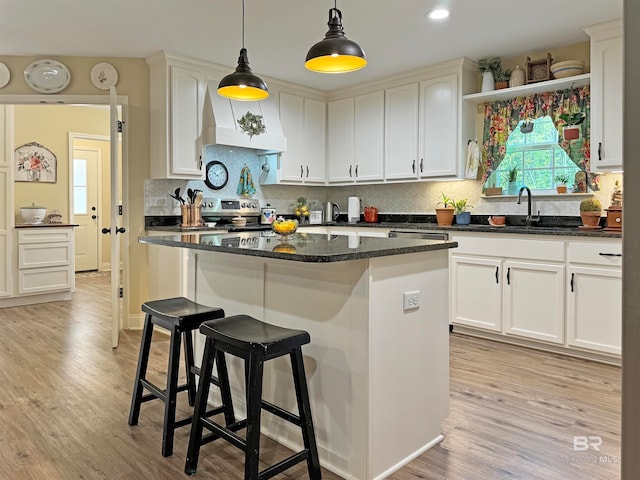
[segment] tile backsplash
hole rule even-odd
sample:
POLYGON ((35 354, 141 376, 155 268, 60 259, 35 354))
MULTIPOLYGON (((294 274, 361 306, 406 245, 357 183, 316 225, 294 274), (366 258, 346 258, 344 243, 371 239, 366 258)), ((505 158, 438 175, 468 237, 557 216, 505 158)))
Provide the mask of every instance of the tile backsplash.
MULTIPOLYGON (((253 197, 259 199, 262 205, 268 203, 279 212, 285 214, 293 212, 292 205, 302 195, 322 206, 327 199, 337 203, 343 213, 347 211, 347 197, 360 196, 364 205, 375 205, 381 213, 396 213, 433 214, 443 192, 455 199, 467 198, 473 214, 492 214, 521 215, 526 214, 526 204, 518 205, 515 197, 485 197, 481 195, 482 181, 476 180, 435 181, 385 184, 338 186, 272 185, 261 185, 259 180, 265 176, 261 168, 264 161, 254 150, 219 146, 208 146, 206 152, 206 162, 216 159, 225 163, 229 171, 229 182, 223 189, 214 191, 207 187, 203 181, 171 180, 145 180, 145 215, 180 215, 179 203, 168 196, 179 186, 183 192, 188 188, 203 190, 205 197, 236 198, 241 169, 246 164, 252 173, 256 192, 253 197)), ((538 196, 534 194, 532 208, 534 213, 538 211, 544 216, 579 216, 578 206, 584 195, 567 195, 538 196)), ((594 193, 605 209, 609 206, 615 180, 622 180, 622 174, 602 174, 599 191, 594 193)))

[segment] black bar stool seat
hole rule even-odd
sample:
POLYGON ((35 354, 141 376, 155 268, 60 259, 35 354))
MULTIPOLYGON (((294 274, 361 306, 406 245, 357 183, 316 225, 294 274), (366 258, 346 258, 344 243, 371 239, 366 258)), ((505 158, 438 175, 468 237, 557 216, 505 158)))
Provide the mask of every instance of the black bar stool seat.
MULTIPOLYGON (((196 473, 201 446, 219 438, 223 438, 245 452, 245 480, 265 480, 274 476, 302 461, 306 461, 310 478, 316 480, 322 478, 312 418, 301 347, 311 341, 307 331, 280 327, 260 321, 247 315, 236 315, 203 322, 199 330, 206 338, 189 444, 184 472, 191 475, 196 473), (220 369, 219 357, 223 357, 225 353, 244 359, 245 365, 247 418, 234 424, 223 426, 213 421, 206 414, 206 408, 214 357, 220 369), (304 449, 264 470, 259 472, 260 444, 260 426, 262 409, 301 427, 304 449), (298 409, 297 415, 262 399, 262 387, 264 362, 285 355, 290 357, 298 409), (234 432, 246 427, 246 435, 244 439, 234 432), (203 436, 204 427, 212 433, 203 436)), ((221 391, 229 386, 220 384, 221 391)), ((230 399, 230 392, 222 395, 230 399)))
MULTIPOLYGON (((128 423, 132 426, 138 424, 141 404, 154 399, 162 400, 165 404, 164 411, 162 456, 170 456, 173 452, 173 441, 175 428, 190 424, 193 417, 175 421, 177 393, 187 390, 190 405, 194 405, 196 394, 196 385, 195 374, 199 374, 199 369, 194 364, 192 332, 200 327, 203 322, 224 317, 225 313, 221 308, 205 306, 183 297, 173 298, 149 301, 142 304, 142 309, 145 313, 145 318, 128 423), (149 381, 146 376, 154 325, 160 326, 170 331, 170 349, 167 373, 166 388, 162 389, 149 381), (178 375, 180 364, 180 352, 183 337, 186 374, 186 383, 178 386, 178 375), (151 393, 144 394, 145 389, 151 393)), ((208 414, 224 413, 228 424, 236 423, 230 397, 223 406, 208 412, 208 414)), ((210 379, 215 385, 226 384, 228 388, 227 366, 218 364, 218 370, 223 372, 222 377, 210 379)))

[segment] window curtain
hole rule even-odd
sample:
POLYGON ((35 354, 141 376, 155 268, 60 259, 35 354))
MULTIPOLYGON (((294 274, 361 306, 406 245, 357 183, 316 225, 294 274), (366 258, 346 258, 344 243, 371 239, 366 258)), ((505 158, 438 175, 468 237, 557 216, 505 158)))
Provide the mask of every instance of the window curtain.
POLYGON ((483 184, 498 167, 504 158, 506 151, 506 143, 510 134, 516 127, 521 120, 534 119, 547 115, 551 117, 559 133, 559 144, 578 167, 585 172, 589 172, 590 152, 590 90, 588 85, 583 87, 544 93, 502 101, 485 104, 484 115, 482 156, 484 169, 483 178, 483 184), (580 125, 580 137, 574 140, 565 140, 563 136, 563 127, 567 124, 559 115, 566 114, 584 113, 586 118, 580 125))

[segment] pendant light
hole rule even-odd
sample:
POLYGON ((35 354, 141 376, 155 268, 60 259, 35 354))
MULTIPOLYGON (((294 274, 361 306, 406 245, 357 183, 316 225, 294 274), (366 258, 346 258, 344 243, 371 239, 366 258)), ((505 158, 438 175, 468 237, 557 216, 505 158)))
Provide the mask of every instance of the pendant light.
POLYGON ((238 65, 235 72, 224 77, 220 82, 217 90, 218 94, 229 99, 245 101, 254 101, 266 99, 269 95, 267 86, 263 80, 252 72, 249 66, 247 51, 244 46, 245 28, 245 7, 244 0, 242 0, 242 46, 238 60, 238 65))
POLYGON ((334 0, 334 8, 329 9, 329 20, 328 24, 329 28, 324 39, 311 47, 306 57, 305 67, 310 70, 322 73, 345 73, 361 69, 367 65, 365 53, 357 43, 346 38, 342 24, 342 15, 341 11, 337 9, 337 0, 334 0))

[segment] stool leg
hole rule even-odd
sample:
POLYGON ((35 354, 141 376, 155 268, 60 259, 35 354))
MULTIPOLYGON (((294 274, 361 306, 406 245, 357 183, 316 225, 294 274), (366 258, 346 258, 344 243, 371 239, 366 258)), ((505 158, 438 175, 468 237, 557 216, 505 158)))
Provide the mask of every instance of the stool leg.
POLYGON ((290 353, 294 382, 304 445, 309 454, 307 461, 309 475, 311 480, 321 480, 321 472, 312 418, 302 352, 300 348, 296 348, 290 353))
POLYGON ((141 380, 146 380, 146 374, 151 343, 153 331, 153 325, 150 314, 146 314, 142 335, 137 368, 129 416, 128 424, 132 426, 138 424, 140 410, 144 389, 141 380))
POLYGON ((177 397, 178 378, 180 358, 181 338, 182 332, 176 327, 171 328, 170 348, 165 396, 165 403, 163 433, 162 450, 162 455, 165 457, 172 455, 175 424, 176 401, 177 397))
POLYGON ((184 332, 184 352, 186 368, 187 387, 189 405, 194 406, 196 394, 196 382, 195 375, 191 368, 194 364, 193 331, 184 332))
POLYGON ((213 339, 207 338, 205 344, 194 410, 189 442, 184 470, 187 475, 192 475, 196 473, 202 437, 203 429, 202 417, 206 414, 207 408, 207 402, 210 386, 210 381, 212 373, 215 350, 215 345, 213 339))
POLYGON ((246 438, 245 461, 245 480, 257 480, 259 476, 260 429, 261 421, 262 393, 263 369, 263 363, 264 359, 262 355, 251 353, 245 364, 248 372, 246 375, 247 381, 247 423, 246 438))
POLYGON ((224 408, 224 414, 226 425, 226 427, 236 422, 235 417, 227 367, 224 351, 217 350, 215 353, 215 361, 217 368, 219 385, 222 404, 224 408))

